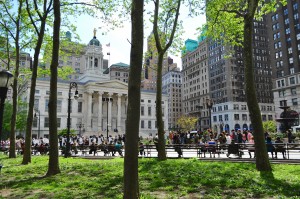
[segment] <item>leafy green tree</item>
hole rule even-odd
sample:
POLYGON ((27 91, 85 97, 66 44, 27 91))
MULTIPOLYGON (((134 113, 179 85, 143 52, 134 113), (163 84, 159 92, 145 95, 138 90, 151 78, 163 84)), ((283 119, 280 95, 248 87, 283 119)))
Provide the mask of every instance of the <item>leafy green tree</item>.
POLYGON ((162 116, 162 107, 161 103, 162 99, 162 72, 164 55, 169 48, 172 44, 174 37, 177 25, 179 13, 180 12, 181 0, 175 1, 167 1, 165 5, 164 4, 160 5, 160 0, 156 0, 154 3, 155 7, 154 12, 153 31, 155 42, 155 44, 158 56, 157 71, 157 86, 156 103, 156 116, 158 131, 158 142, 157 146, 158 154, 158 159, 162 160, 166 160, 165 143, 164 133, 165 134, 164 130, 164 126, 162 116), (166 20, 165 27, 159 27, 164 20, 166 20), (160 6, 166 9, 162 9, 162 14, 159 15, 160 6), (171 33, 167 32, 170 27, 171 33), (167 30, 164 32, 161 30, 167 30))
MULTIPOLYGON (((27 108, 27 104, 19 99, 18 102, 17 114, 16 123, 16 131, 23 132, 25 129, 26 124, 27 108)), ((11 103, 7 102, 6 101, 5 105, 3 123, 3 131, 7 133, 6 135, 9 135, 11 123, 10 124, 11 117, 13 110, 13 106, 11 103)), ((4 139, 8 138, 5 136, 4 139)))
POLYGON ((180 127, 184 130, 186 131, 190 131, 195 128, 196 122, 197 124, 198 118, 196 117, 189 116, 183 115, 178 119, 178 121, 177 122, 180 127))
POLYGON ((32 131, 33 113, 35 93, 38 65, 39 57, 44 37, 46 29, 47 20, 51 20, 48 17, 52 9, 52 1, 48 1, 46 0, 42 1, 43 5, 44 6, 40 6, 41 1, 33 0, 30 4, 29 0, 26 0, 26 8, 28 16, 29 17, 35 33, 37 36, 37 40, 35 41, 34 54, 34 59, 32 68, 31 81, 30 91, 29 98, 29 105, 27 117, 27 121, 25 141, 25 146, 22 164, 27 164, 31 162, 31 145, 32 131))
MULTIPOLYGON (((2 27, 9 35, 12 39, 14 43, 14 50, 15 64, 14 71, 13 84, 12 88, 13 92, 12 98, 13 104, 13 111, 11 117, 10 143, 9 156, 11 158, 16 158, 16 152, 15 154, 16 148, 15 149, 16 138, 15 134, 16 128, 17 113, 18 91, 18 84, 19 72, 20 54, 20 50, 22 47, 21 31, 26 27, 23 25, 26 21, 26 19, 23 19, 24 13, 24 0, 17 0, 17 9, 16 14, 12 2, 5 0, 7 1, 0 1, 0 9, 2 21, 0 21, 0 24, 2 27)), ((11 53, 7 50, 8 55, 11 53)), ((7 60, 10 60, 9 56, 7 60)))
MULTIPOLYGON (((67 136, 68 131, 67 127, 66 129, 59 130, 58 132, 58 136, 67 136)), ((76 136, 76 130, 72 129, 70 129, 70 136, 76 136)))
POLYGON ((138 171, 138 146, 139 134, 140 112, 140 101, 141 95, 140 91, 141 81, 142 64, 143 60, 143 49, 144 25, 143 20, 144 0, 132 0, 131 9, 131 23, 132 27, 131 36, 131 42, 130 65, 130 76, 128 84, 128 103, 126 125, 126 139, 125 146, 126 150, 124 162, 124 193, 123 198, 126 199, 140 198, 139 194, 138 171))
POLYGON ((263 122, 263 127, 264 131, 271 132, 273 133, 276 132, 277 127, 276 122, 277 121, 270 120, 268 121, 263 122))
POLYGON ((190 15, 195 15, 199 14, 194 10, 195 6, 199 6, 201 2, 196 0, 191 1, 177 0, 157 0, 152 2, 154 2, 154 6, 153 21, 151 20, 153 24, 153 32, 155 43, 155 49, 157 53, 158 57, 157 68, 157 81, 156 83, 157 87, 156 102, 160 102, 156 104, 156 117, 158 129, 158 143, 157 147, 159 160, 166 160, 165 144, 164 137, 164 127, 162 115, 162 107, 161 103, 162 97, 162 76, 163 62, 164 56, 168 50, 172 45, 174 40, 177 40, 174 45, 177 46, 180 32, 179 30, 182 22, 178 20, 180 12, 180 8, 182 4, 186 2, 190 9, 190 15))
POLYGON ((254 78, 253 51, 253 43, 252 39, 253 31, 253 24, 255 19, 260 16, 277 8, 277 3, 283 1, 272 0, 268 1, 256 0, 208 0, 206 6, 208 26, 207 35, 213 39, 221 41, 226 45, 236 45, 243 46, 243 61, 245 68, 245 87, 247 102, 249 109, 252 125, 253 123, 253 132, 255 144, 256 158, 256 167, 258 171, 266 171, 268 172, 272 170, 268 157, 264 138, 262 120, 260 111, 257 99, 254 78))

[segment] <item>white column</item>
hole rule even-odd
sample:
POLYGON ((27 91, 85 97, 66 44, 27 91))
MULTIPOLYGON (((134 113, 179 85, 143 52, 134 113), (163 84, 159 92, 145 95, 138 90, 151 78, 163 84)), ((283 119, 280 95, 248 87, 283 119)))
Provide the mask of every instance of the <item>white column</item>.
POLYGON ((117 111, 118 109, 117 116, 117 127, 118 131, 121 131, 121 100, 122 94, 118 94, 117 97, 118 95, 118 99, 117 106, 118 104, 117 111))
POLYGON ((98 132, 101 131, 102 131, 102 113, 103 115, 102 110, 102 98, 103 92, 99 92, 98 101, 98 132))
POLYGON ((112 96, 109 92, 108 95, 108 101, 109 99, 108 104, 108 129, 111 130, 112 122, 112 99, 111 101, 112 96))
POLYGON ((92 109, 92 94, 91 92, 87 92, 87 125, 86 123, 87 127, 87 131, 91 131, 92 130, 91 128, 92 112, 91 107, 92 109))

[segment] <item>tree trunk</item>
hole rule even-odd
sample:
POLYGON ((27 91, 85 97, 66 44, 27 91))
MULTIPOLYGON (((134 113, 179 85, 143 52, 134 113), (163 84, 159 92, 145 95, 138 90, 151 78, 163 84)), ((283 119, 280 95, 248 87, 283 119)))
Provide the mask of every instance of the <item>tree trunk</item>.
POLYGON ((19 1, 18 13, 18 17, 16 21, 16 33, 15 40, 16 54, 15 69, 13 85, 13 94, 12 98, 13 102, 13 110, 11 118, 11 123, 10 141, 9 158, 16 158, 16 120, 17 116, 18 98, 18 79, 19 75, 20 51, 19 41, 20 31, 20 25, 21 13, 23 2, 24 1, 19 1))
POLYGON ((246 14, 244 21, 244 57, 245 71, 246 91, 247 103, 249 110, 251 121, 253 125, 253 134, 255 143, 256 163, 256 167, 258 171, 271 171, 272 169, 269 160, 265 142, 264 133, 262 122, 260 109, 258 103, 256 93, 254 77, 253 60, 252 40, 253 30, 253 18, 254 14, 246 14))
POLYGON ((128 86, 128 103, 126 125, 126 135, 125 148, 126 150, 124 162, 124 192, 123 199, 132 199, 139 198, 138 167, 138 146, 139 134, 140 112, 140 99, 141 93, 140 89, 141 81, 142 64, 143 60, 143 41, 144 37, 143 24, 143 20, 144 0, 133 0, 132 3, 131 18, 132 24, 131 43, 130 66, 130 76, 128 86))
POLYGON ((165 51, 161 52, 160 51, 158 55, 157 74, 157 84, 156 103, 156 116, 158 131, 158 145, 157 143, 158 159, 161 160, 165 160, 167 159, 166 155, 165 146, 164 126, 162 116, 162 77, 163 59, 164 53, 165 51))
POLYGON ((50 146, 49 157, 48 170, 46 175, 49 176, 54 175, 60 173, 59 165, 58 148, 57 122, 57 77, 58 73, 57 71, 59 56, 59 45, 60 38, 59 38, 61 18, 60 13, 60 0, 53 0, 54 16, 53 39, 52 61, 50 67, 51 74, 50 83, 50 87, 49 106, 48 104, 49 110, 49 142, 50 146))
POLYGON ((34 104, 35 94, 37 75, 38 67, 40 50, 43 42, 45 29, 46 19, 41 21, 41 25, 39 34, 36 46, 35 48, 33 65, 32 70, 31 84, 30 91, 29 101, 27 119, 26 131, 25 142, 25 150, 24 152, 22 164, 27 164, 31 162, 31 151, 32 131, 33 114, 34 104))

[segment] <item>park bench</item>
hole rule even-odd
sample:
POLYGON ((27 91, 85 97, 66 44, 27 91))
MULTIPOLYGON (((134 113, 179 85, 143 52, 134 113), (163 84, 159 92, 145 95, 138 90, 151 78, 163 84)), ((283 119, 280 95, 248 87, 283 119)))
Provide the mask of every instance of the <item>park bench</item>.
POLYGON ((228 146, 227 155, 228 158, 231 154, 237 155, 240 159, 242 157, 243 153, 241 149, 240 148, 239 144, 231 143, 233 144, 229 144, 228 146))

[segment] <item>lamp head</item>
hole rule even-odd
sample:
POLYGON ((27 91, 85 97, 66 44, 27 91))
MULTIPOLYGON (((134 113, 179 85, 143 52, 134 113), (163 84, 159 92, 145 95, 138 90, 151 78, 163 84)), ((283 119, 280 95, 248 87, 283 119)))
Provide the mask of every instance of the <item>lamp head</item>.
POLYGON ((9 71, 5 70, 1 70, 3 71, 0 71, 0 87, 4 87, 7 88, 11 86, 13 78, 13 74, 9 71))
POLYGON ((74 99, 76 99, 76 101, 79 97, 78 90, 75 91, 74 99))

